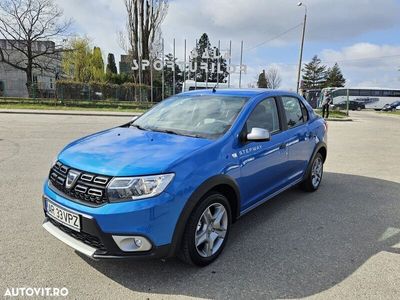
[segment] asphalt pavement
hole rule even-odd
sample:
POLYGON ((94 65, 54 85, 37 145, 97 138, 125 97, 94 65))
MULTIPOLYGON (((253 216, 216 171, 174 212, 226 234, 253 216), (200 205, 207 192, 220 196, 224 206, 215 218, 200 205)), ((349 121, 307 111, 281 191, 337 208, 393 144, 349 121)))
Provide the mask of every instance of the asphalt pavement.
POLYGON ((229 241, 221 257, 213 264, 204 268, 190 267, 174 259, 165 261, 94 261, 76 253, 69 247, 48 234, 41 226, 43 219, 41 196, 42 186, 54 157, 70 140, 129 121, 131 117, 81 116, 21 114, 0 114, 0 293, 2 297, 8 288, 27 287, 68 287, 68 298, 85 299, 165 299, 188 298, 245 299, 298 298, 308 297, 320 299, 332 298, 349 299, 369 298, 384 299, 400 299, 400 117, 372 112, 351 112, 352 122, 329 122, 328 158, 322 185, 316 193, 308 194, 294 188, 280 195, 246 215, 233 226, 229 241))

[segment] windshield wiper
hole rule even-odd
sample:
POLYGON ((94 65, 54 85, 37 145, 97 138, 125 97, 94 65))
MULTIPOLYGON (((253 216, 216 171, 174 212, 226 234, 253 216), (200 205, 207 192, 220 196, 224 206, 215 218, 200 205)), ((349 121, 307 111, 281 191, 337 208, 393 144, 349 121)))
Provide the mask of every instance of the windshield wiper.
POLYGON ((162 129, 152 128, 153 131, 165 133, 177 135, 184 136, 192 137, 197 138, 201 138, 201 136, 194 134, 188 134, 179 132, 169 129, 162 129))
POLYGON ((139 125, 132 123, 131 126, 135 127, 141 130, 147 131, 150 130, 139 125))

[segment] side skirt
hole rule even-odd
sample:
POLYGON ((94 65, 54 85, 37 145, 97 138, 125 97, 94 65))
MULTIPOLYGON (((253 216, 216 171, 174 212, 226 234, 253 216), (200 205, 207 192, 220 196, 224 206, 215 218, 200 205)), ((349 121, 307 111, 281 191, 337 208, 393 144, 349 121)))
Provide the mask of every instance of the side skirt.
POLYGON ((272 194, 254 204, 243 211, 241 212, 239 217, 241 217, 247 213, 260 205, 264 204, 267 201, 281 193, 286 190, 294 186, 302 181, 302 178, 301 178, 286 186, 284 187, 272 194))

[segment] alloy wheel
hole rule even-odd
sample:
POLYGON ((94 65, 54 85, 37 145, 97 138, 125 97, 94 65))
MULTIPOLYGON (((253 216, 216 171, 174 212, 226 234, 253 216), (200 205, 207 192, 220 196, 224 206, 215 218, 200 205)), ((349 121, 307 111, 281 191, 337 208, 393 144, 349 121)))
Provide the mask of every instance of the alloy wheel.
POLYGON ((226 208, 222 204, 218 203, 213 203, 205 209, 200 218, 196 227, 195 236, 195 246, 197 251, 199 255, 205 258, 210 257, 216 253, 221 247, 224 241, 227 232, 228 226, 228 214, 226 208))
POLYGON ((311 177, 312 184, 314 188, 317 188, 321 182, 323 170, 323 163, 321 157, 317 157, 313 163, 311 177))

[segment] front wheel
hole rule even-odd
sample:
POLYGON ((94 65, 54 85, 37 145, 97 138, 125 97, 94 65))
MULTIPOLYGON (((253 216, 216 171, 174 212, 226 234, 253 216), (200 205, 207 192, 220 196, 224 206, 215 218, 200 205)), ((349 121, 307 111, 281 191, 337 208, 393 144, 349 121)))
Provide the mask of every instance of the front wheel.
POLYGON ((231 223, 231 211, 229 203, 226 197, 219 193, 212 193, 205 196, 198 206, 194 210, 189 218, 182 240, 181 248, 178 254, 179 258, 186 263, 202 266, 206 266, 215 260, 221 253, 226 243, 229 234, 231 223))
POLYGON ((317 153, 312 162, 311 166, 305 179, 302 183, 302 187, 304 191, 312 192, 316 191, 319 187, 322 180, 323 170, 323 158, 321 154, 317 153))

